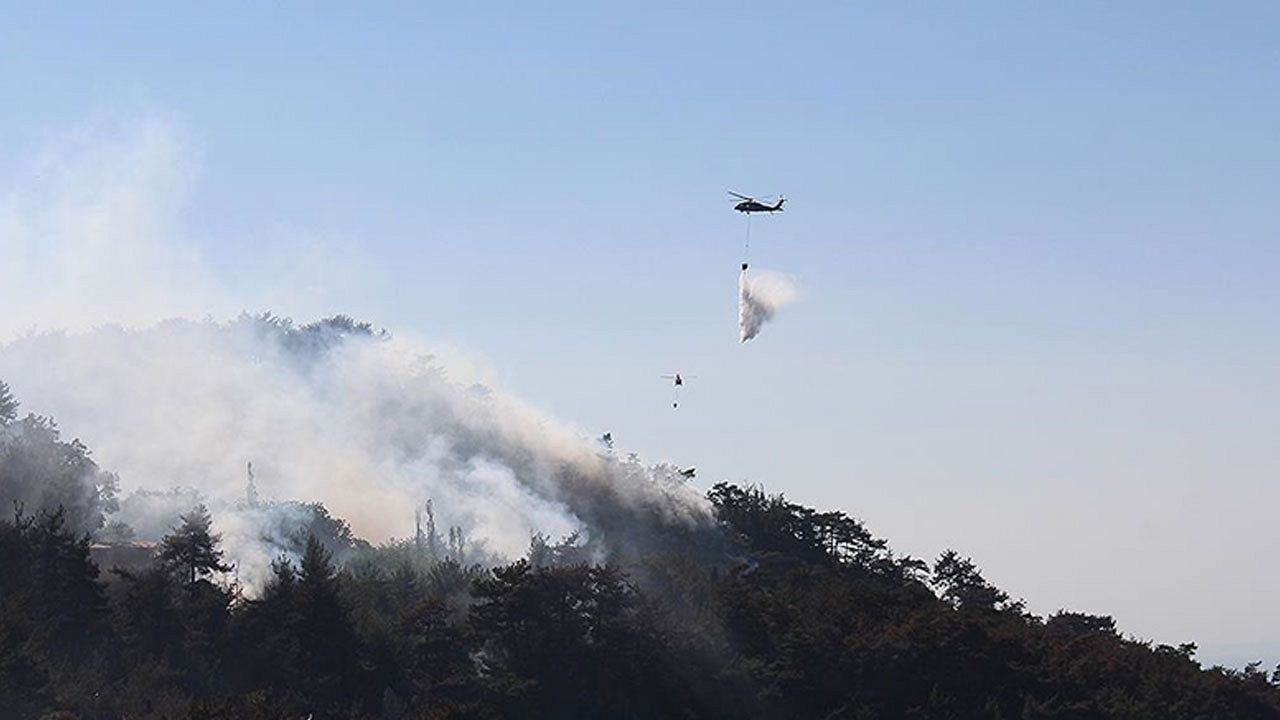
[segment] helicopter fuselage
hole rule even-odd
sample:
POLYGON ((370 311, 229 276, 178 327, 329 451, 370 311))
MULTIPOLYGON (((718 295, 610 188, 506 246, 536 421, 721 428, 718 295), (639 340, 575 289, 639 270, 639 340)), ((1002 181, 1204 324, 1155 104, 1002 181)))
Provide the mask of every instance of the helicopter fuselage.
POLYGON ((782 211, 782 205, 784 201, 780 200, 776 205, 767 205, 754 200, 744 200, 735 205, 734 209, 743 213, 767 212, 769 213, 782 211))

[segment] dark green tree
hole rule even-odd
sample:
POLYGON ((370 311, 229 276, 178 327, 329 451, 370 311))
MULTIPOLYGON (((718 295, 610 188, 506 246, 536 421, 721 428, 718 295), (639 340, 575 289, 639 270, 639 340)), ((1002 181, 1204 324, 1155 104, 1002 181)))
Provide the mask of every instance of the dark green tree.
POLYGON ((7 711, 59 697, 69 700, 84 700, 84 680, 93 677, 91 661, 107 639, 106 602, 91 559, 87 537, 68 529, 61 509, 31 517, 18 515, 12 523, 0 521, 0 709, 0 717, 7 711))
POLYGON ((222 562, 223 554, 218 545, 222 536, 211 532, 212 519, 208 509, 200 503, 188 513, 181 516, 179 525, 162 539, 158 559, 162 566, 181 575, 191 587, 197 580, 212 573, 229 571, 231 567, 222 562))
POLYGON ((112 474, 101 470, 91 459, 89 449, 78 440, 64 442, 55 423, 47 418, 29 415, 24 418, 0 423, 0 507, 8 514, 16 505, 31 515, 61 510, 65 526, 74 533, 94 533, 104 524, 104 515, 117 509, 118 479, 112 474))
POLYGON ((308 537, 297 583, 297 634, 300 656, 300 667, 310 697, 315 698, 320 714, 337 716, 345 705, 362 700, 362 681, 360 669, 360 644, 341 590, 341 583, 330 553, 313 534, 308 537))
POLYGON ((940 597, 957 609, 986 611, 1005 610, 1021 611, 1022 607, 1021 601, 1011 602, 1008 594, 987 582, 971 559, 961 557, 956 551, 948 549, 937 560, 934 567, 933 579, 940 592, 940 597))
POLYGON ((260 597, 245 604, 236 619, 233 643, 234 651, 241 661, 227 670, 234 676, 234 683, 244 691, 261 691, 272 688, 289 689, 298 688, 301 682, 301 662, 298 574, 292 563, 282 556, 272 563, 272 575, 260 597))

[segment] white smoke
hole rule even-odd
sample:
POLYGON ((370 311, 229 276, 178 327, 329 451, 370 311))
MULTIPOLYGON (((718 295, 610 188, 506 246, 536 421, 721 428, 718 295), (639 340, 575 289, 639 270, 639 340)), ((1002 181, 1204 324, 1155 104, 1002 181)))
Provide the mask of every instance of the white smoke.
POLYGON ((352 257, 351 243, 343 243, 342 252, 331 252, 333 242, 323 235, 273 223, 269 232, 258 232, 250 254, 231 276, 217 272, 201 247, 226 241, 186 227, 184 212, 200 175, 201 152, 181 125, 156 115, 130 121, 97 120, 58 134, 4 173, 12 185, 0 189, 0 343, 34 330, 93 328, 107 323, 141 327, 174 317, 231 318, 247 307, 269 307, 281 313, 319 315, 340 301, 344 310, 353 313, 361 278, 354 276, 361 259, 352 257))
POLYGON ((0 194, 0 341, 35 327, 87 327, 108 322, 135 324, 177 315, 229 314, 234 311, 194 245, 175 238, 176 216, 198 167, 197 152, 173 125, 154 118, 126 127, 85 127, 58 136, 21 168, 15 186, 0 194))
POLYGON ((356 534, 374 541, 412 534, 414 509, 430 498, 442 527, 457 525, 497 554, 522 554, 535 531, 556 536, 578 529, 597 546, 639 552, 673 528, 705 527, 710 518, 705 501, 690 489, 599 453, 585 436, 476 381, 470 368, 445 362, 424 343, 402 334, 390 339, 339 324, 306 329, 254 316, 219 323, 262 297, 292 298, 287 280, 267 294, 245 299, 204 263, 196 242, 183 241, 178 217, 196 166, 187 141, 167 123, 148 119, 138 128, 73 133, 36 159, 30 174, 40 182, 0 195, 0 373, 28 410, 55 417, 66 435, 86 442, 100 466, 118 472, 124 494, 137 489, 190 488, 207 500, 230 557, 248 575, 261 576, 274 551, 269 531, 249 513, 233 511, 245 492, 245 462, 253 461, 258 489, 266 498, 322 502, 334 515, 347 519, 356 534))
POLYGON ((375 541, 412 534, 414 509, 430 498, 443 525, 459 525, 500 555, 519 556, 535 531, 558 536, 577 529, 607 546, 640 549, 660 528, 697 526, 709 521, 705 504, 690 488, 634 472, 595 449, 592 442, 510 397, 453 377, 428 351, 411 341, 315 328, 303 331, 247 316, 231 323, 170 321, 148 330, 100 329, 83 334, 36 334, 0 348, 0 372, 27 406, 50 414, 93 449, 97 462, 120 473, 122 488, 192 487, 208 500, 231 557, 250 573, 262 573, 273 555, 235 514, 219 513, 245 495, 244 463, 253 461, 258 491, 269 497, 320 501, 349 522, 357 534, 375 541))
POLYGON ((797 294, 794 284, 784 275, 766 270, 756 270, 752 275, 744 265, 740 274, 739 283, 739 318, 740 342, 746 342, 756 337, 765 323, 771 320, 777 311, 794 300, 797 294))

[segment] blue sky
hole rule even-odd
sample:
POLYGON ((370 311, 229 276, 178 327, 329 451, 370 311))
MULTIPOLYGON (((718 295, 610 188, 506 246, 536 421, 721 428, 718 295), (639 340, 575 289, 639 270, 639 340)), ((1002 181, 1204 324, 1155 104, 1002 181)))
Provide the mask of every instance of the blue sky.
POLYGON ((276 313, 350 312, 484 357, 502 386, 589 432, 611 430, 623 447, 701 467, 702 479, 754 480, 806 502, 853 511, 903 551, 931 557, 948 545, 975 557, 993 579, 1042 613, 1062 607, 1115 614, 1123 627, 1145 637, 1207 646, 1278 641, 1280 582, 1261 560, 1280 544, 1274 428, 1280 427, 1280 336, 1276 322, 1280 260, 1280 6, 1268 3, 1094 3, 969 5, 816 3, 800 8, 739 2, 698 4, 353 6, 9 5, 0 29, 0 180, 9 189, 39 184, 32 160, 54 139, 87 127, 127 128, 159 116, 190 154, 190 187, 168 224, 253 311, 280 265, 260 257, 317 248, 347 272, 310 278, 306 304, 276 294, 276 313), (736 343, 735 283, 745 224, 731 211, 726 189, 788 195, 787 213, 754 221, 752 263, 792 275, 802 296, 748 346, 736 343), (675 369, 699 375, 675 413, 657 376, 675 369))

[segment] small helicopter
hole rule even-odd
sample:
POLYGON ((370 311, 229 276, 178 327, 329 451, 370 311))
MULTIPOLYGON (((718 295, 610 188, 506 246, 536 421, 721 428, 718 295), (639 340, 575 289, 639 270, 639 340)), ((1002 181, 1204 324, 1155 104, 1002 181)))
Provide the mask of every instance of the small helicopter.
POLYGON ((731 191, 728 191, 730 195, 741 200, 734 206, 734 210, 747 214, 762 212, 770 213, 783 211, 783 205, 786 199, 780 196, 775 205, 769 205, 754 198, 731 191))
MULTIPOLYGON (((661 378, 671 380, 673 381, 674 386, 679 387, 683 386, 684 382, 684 378, 678 372, 672 375, 662 375, 661 378)), ((689 376, 691 379, 697 376, 689 376)))
POLYGON ((698 376, 683 376, 678 372, 671 375, 662 375, 661 378, 672 381, 676 394, 676 398, 673 402, 673 408, 678 408, 679 388, 683 387, 686 378, 693 379, 698 376))

